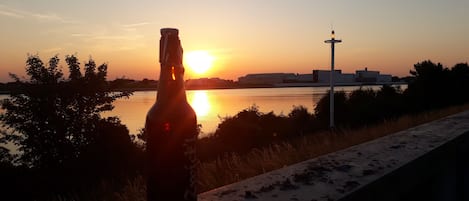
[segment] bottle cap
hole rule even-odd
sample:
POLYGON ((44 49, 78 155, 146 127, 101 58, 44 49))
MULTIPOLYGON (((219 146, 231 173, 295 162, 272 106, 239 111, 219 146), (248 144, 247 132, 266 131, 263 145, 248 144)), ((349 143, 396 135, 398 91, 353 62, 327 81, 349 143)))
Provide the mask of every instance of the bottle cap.
POLYGON ((173 34, 178 35, 178 31, 179 33, 178 29, 174 28, 163 28, 159 30, 161 31, 160 32, 162 36, 171 35, 173 34))

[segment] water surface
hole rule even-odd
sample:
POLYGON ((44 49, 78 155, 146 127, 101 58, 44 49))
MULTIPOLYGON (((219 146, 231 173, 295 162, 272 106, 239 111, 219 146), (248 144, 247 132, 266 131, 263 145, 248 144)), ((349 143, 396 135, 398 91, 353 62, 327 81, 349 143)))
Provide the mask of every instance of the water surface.
MULTIPOLYGON (((208 135, 215 131, 222 118, 236 115, 237 113, 254 105, 258 107, 260 112, 267 113, 271 111, 278 115, 288 115, 294 106, 304 106, 312 113, 318 101, 327 93, 328 87, 292 87, 290 88, 260 88, 238 89, 200 90, 187 90, 187 96, 188 102, 194 109, 197 115, 198 124, 202 125, 201 133, 200 137, 208 135)), ((115 110, 104 113, 103 116, 118 116, 121 120, 128 128, 131 134, 137 134, 144 126, 146 114, 149 109, 155 102, 157 91, 136 91, 131 97, 124 99, 119 99, 114 102, 115 110)), ((335 90, 349 92, 359 88, 359 86, 348 86, 344 87, 336 87, 335 90)), ((378 90, 381 86, 365 86, 378 90)), ((8 97, 8 95, 0 95, 0 100, 8 97)))
MULTIPOLYGON (((238 89, 202 90, 187 90, 187 96, 188 102, 194 109, 197 115, 198 123, 202 125, 202 130, 201 137, 212 133, 216 130, 221 118, 235 115, 239 112, 256 104, 260 111, 265 113, 273 111, 276 115, 288 115, 294 106, 305 106, 309 112, 313 112, 316 105, 319 100, 327 91, 329 87, 294 87, 292 88, 260 88, 238 89)), ((144 128, 145 117, 148 110, 156 100, 156 91, 137 91, 129 98, 115 101, 115 110, 108 112, 104 116, 118 116, 129 129, 130 133, 137 133, 139 129, 144 128)), ((341 90, 349 92, 359 87, 354 86, 336 87, 336 92, 341 90)), ((379 88, 379 85, 372 88, 379 88)))

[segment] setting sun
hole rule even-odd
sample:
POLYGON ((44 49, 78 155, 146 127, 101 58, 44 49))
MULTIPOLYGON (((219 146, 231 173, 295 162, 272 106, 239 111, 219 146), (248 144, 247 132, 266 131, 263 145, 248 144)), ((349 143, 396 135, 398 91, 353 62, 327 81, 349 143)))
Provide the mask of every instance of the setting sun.
POLYGON ((210 55, 207 51, 199 50, 197 51, 191 51, 187 53, 185 53, 185 59, 186 63, 190 69, 194 72, 198 74, 202 74, 209 70, 212 66, 212 63, 214 59, 212 55, 210 55))

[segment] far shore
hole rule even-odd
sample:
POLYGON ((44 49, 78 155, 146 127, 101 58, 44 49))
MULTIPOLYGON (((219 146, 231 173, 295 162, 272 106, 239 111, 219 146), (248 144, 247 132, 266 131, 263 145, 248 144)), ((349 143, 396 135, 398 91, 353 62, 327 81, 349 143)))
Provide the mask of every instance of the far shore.
MULTIPOLYGON (((207 87, 201 86, 186 86, 186 90, 207 90, 230 89, 238 89, 261 88, 274 88, 297 87, 327 87, 331 85, 328 83, 279 83, 275 84, 255 85, 249 85, 227 86, 211 86, 207 87)), ((335 83, 335 86, 365 86, 388 85, 404 85, 408 83, 404 82, 373 82, 367 83, 363 82, 353 82, 351 83, 335 83)), ((117 88, 112 91, 123 91, 127 92, 142 91, 156 91, 158 87, 135 87, 133 88, 117 88)), ((0 91, 0 95, 9 95, 11 91, 0 91)))
MULTIPOLYGON (((230 89, 238 89, 261 88, 276 88, 299 87, 328 87, 331 85, 328 83, 276 83, 278 84, 266 85, 251 85, 229 86, 214 86, 210 87, 196 86, 186 86, 186 90, 207 90, 230 89)), ((406 82, 382 82, 364 83, 360 83, 357 82, 353 83, 335 83, 335 86, 341 87, 346 86, 369 86, 390 85, 406 85, 406 82)), ((113 89, 116 91, 155 91, 158 89, 156 88, 131 88, 117 89, 113 89)))

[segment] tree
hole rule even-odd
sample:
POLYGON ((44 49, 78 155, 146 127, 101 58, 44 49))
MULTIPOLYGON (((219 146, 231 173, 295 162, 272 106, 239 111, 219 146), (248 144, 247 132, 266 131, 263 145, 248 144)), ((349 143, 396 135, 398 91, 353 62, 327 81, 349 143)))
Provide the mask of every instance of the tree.
POLYGON ((451 101, 451 96, 452 94, 449 90, 451 86, 450 71, 448 68, 443 67, 443 65, 439 63, 436 64, 428 60, 414 65, 414 70, 411 70, 410 73, 414 78, 408 85, 406 92, 405 90, 406 97, 410 107, 409 109, 413 111, 419 112, 430 109, 439 108, 449 105, 451 101))
POLYGON ((102 123, 107 121, 99 113, 113 109, 112 102, 118 98, 127 97, 131 93, 117 92, 111 92, 106 80, 107 72, 107 64, 96 65, 95 61, 90 58, 84 65, 84 76, 80 70, 80 64, 76 55, 68 55, 65 60, 69 70, 69 78, 65 78, 59 66, 59 56, 52 57, 46 66, 37 55, 28 55, 26 62, 27 80, 21 80, 15 75, 10 75, 19 86, 18 90, 12 91, 9 98, 2 101, 0 106, 6 111, 0 115, 0 120, 7 129, 1 137, 0 141, 14 142, 22 153, 17 160, 21 163, 30 166, 42 168, 57 167, 69 160, 75 159, 91 144, 96 141, 102 123))
POLYGON ((451 87, 449 88, 448 89, 453 97, 452 100, 453 100, 452 104, 460 104, 464 103, 469 102, 469 93, 467 93, 467 89, 469 89, 469 67, 468 63, 458 63, 452 68, 451 69, 451 87))

